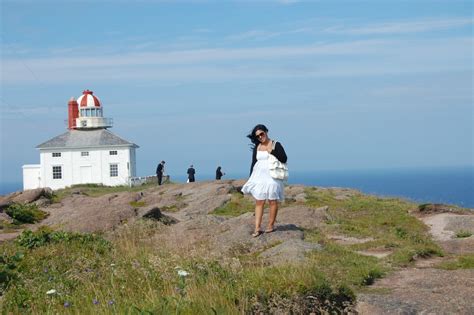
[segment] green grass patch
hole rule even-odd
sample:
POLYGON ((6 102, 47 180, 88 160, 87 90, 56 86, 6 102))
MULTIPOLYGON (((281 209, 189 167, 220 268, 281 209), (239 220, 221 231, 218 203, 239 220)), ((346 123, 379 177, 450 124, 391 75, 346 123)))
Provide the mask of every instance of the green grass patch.
POLYGON ((142 201, 133 201, 129 202, 129 203, 132 207, 137 208, 146 206, 146 202, 142 201))
POLYGON ((125 185, 123 186, 106 186, 99 184, 86 184, 74 185, 70 187, 65 188, 54 191, 51 197, 51 201, 54 203, 60 202, 64 198, 73 194, 81 194, 93 197, 101 196, 112 193, 125 192, 132 192, 143 191, 141 190, 157 187, 157 183, 148 183, 138 186, 130 187, 125 185))
POLYGON ((330 206, 328 212, 330 219, 329 224, 324 232, 328 232, 360 238, 372 237, 374 241, 364 244, 353 245, 352 249, 386 248, 393 249, 394 253, 390 257, 394 265, 406 265, 418 257, 425 257, 434 255, 441 256, 443 251, 434 243, 428 232, 428 228, 420 221, 409 214, 410 210, 416 208, 416 204, 401 199, 389 198, 382 198, 374 196, 359 194, 354 195, 349 198, 342 200, 335 199, 335 191, 328 189, 307 188, 306 192, 307 204, 313 207, 330 206))
POLYGON ((456 237, 459 238, 465 238, 469 237, 473 235, 472 232, 464 230, 461 230, 456 232, 456 237))
POLYGON ((38 222, 47 217, 48 213, 40 210, 38 208, 35 204, 24 204, 14 203, 8 207, 4 212, 13 219, 13 224, 18 225, 28 223, 34 223, 38 222))
POLYGON ((232 217, 236 217, 242 214, 249 212, 253 212, 255 208, 255 204, 240 193, 232 193, 230 201, 226 202, 223 206, 220 207, 211 212, 211 214, 215 215, 232 217))
POLYGON ((453 260, 443 262, 436 266, 437 268, 449 270, 462 269, 474 269, 474 254, 470 254, 462 255, 457 257, 453 260))
POLYGON ((274 305, 284 305, 286 313, 301 313, 301 307, 310 300, 328 313, 338 313, 345 305, 353 303, 355 298, 353 291, 342 283, 335 283, 322 272, 315 259, 310 265, 269 267, 261 263, 235 269, 216 261, 176 254, 150 240, 160 226, 152 222, 141 222, 122 228, 109 237, 109 242, 95 235, 46 230, 25 233, 15 242, 1 243, 0 278, 5 279, 2 294, 2 311, 6 313, 65 313, 69 312, 85 314, 106 313, 131 314, 151 313, 162 314, 211 314, 274 313, 274 305), (187 275, 180 275, 184 270, 187 275))
POLYGON ((327 278, 337 285, 348 286, 354 288, 358 288, 363 286, 372 284, 377 278, 381 278, 388 270, 377 258, 358 254, 351 250, 343 246, 331 243, 326 243, 322 251, 313 251, 310 256, 311 262, 316 270, 323 274, 327 278))
POLYGON ((173 204, 175 205, 170 205, 161 207, 160 210, 161 210, 165 212, 176 212, 180 210, 180 209, 177 205, 173 204))
POLYGON ((21 226, 11 223, 8 221, 4 220, 0 220, 0 232, 3 233, 8 233, 18 231, 16 230, 21 229, 21 226))

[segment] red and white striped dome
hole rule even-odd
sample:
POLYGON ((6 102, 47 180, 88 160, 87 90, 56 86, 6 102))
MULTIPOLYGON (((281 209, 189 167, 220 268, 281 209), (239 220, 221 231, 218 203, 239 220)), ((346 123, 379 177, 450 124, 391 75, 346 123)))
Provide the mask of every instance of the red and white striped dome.
POLYGON ((84 90, 82 95, 77 99, 77 103, 78 103, 80 107, 101 107, 101 104, 99 100, 96 96, 94 96, 92 91, 88 90, 84 90))

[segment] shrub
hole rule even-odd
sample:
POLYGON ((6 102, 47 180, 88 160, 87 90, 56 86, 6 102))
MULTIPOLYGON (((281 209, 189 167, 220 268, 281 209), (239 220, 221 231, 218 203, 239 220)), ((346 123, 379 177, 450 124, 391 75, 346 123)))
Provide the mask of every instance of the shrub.
POLYGON ((85 245, 90 244, 97 246, 97 251, 102 251, 106 250, 110 247, 110 243, 106 240, 99 236, 92 234, 85 234, 68 232, 60 231, 54 231, 47 227, 42 227, 34 232, 30 230, 23 231, 21 235, 19 235, 16 241, 18 245, 30 249, 40 247, 46 245, 50 243, 55 243, 77 241, 85 245))
POLYGON ((472 236, 472 233, 469 231, 463 230, 461 230, 457 232, 456 235, 457 238, 466 238, 472 236))
POLYGON ((8 286, 9 283, 17 277, 15 271, 19 262, 23 259, 23 254, 19 252, 16 252, 15 255, 10 256, 5 253, 0 257, 0 297, 8 286))
POLYGON ((33 223, 38 222, 47 217, 48 214, 46 212, 39 210, 37 206, 33 204, 22 204, 14 203, 7 208, 5 212, 8 215, 13 219, 13 223, 17 225, 25 223, 33 223))

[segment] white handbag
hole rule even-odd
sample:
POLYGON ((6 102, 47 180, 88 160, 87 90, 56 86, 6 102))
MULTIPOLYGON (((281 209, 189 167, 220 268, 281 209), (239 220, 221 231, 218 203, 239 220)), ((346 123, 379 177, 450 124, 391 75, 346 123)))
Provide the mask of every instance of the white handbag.
MULTIPOLYGON (((287 164, 285 163, 280 162, 274 155, 270 154, 269 155, 268 162, 270 174, 271 177, 275 179, 283 180, 287 180, 289 175, 287 164)), ((275 142, 273 142, 272 147, 274 150, 275 146, 275 142)))

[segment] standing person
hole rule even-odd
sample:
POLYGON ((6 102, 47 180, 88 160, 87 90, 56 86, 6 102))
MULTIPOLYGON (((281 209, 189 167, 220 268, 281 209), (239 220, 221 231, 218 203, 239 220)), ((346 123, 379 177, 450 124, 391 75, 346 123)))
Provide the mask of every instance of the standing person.
POLYGON ((270 207, 269 221, 265 233, 270 233, 275 231, 275 223, 278 210, 278 202, 284 199, 284 191, 283 180, 275 179, 270 176, 268 159, 270 154, 274 155, 280 162, 287 163, 287 156, 283 147, 279 142, 275 142, 268 137, 268 130, 266 126, 260 124, 255 126, 251 132, 247 137, 251 140, 253 147, 252 162, 250 172, 250 177, 243 187, 242 192, 246 194, 250 194, 256 199, 255 212, 255 229, 252 236, 257 237, 263 233, 260 228, 262 221, 264 205, 266 200, 268 200, 270 207))
POLYGON ((162 179, 164 171, 164 167, 165 161, 162 160, 158 165, 156 171, 156 173, 158 181, 158 185, 161 185, 162 183, 162 179))
POLYGON ((195 170, 193 166, 194 165, 190 165, 190 166, 187 171, 188 177, 188 182, 195 182, 195 170))
POLYGON ((221 166, 218 166, 216 170, 216 180, 221 180, 222 176, 226 174, 221 171, 221 166))

